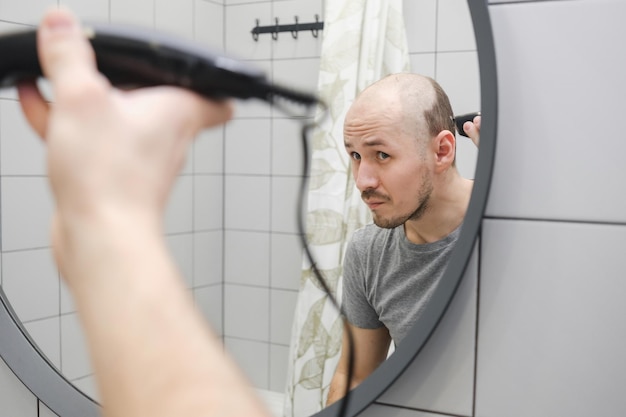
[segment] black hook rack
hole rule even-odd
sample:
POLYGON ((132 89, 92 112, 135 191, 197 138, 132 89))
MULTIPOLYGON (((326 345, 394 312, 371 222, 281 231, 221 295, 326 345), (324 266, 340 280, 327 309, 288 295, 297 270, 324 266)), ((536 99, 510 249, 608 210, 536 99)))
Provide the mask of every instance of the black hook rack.
POLYGON ((279 32, 291 32, 293 38, 298 39, 298 32, 310 30, 313 37, 317 38, 320 30, 323 30, 324 26, 324 22, 319 22, 319 17, 316 13, 315 18, 315 22, 307 23, 298 23, 298 16, 294 16, 295 23, 291 24, 279 25, 279 18, 275 18, 275 25, 259 26, 259 19, 256 19, 256 26, 251 31, 254 40, 258 41, 259 34, 265 34, 269 33, 272 35, 272 39, 277 40, 279 32))

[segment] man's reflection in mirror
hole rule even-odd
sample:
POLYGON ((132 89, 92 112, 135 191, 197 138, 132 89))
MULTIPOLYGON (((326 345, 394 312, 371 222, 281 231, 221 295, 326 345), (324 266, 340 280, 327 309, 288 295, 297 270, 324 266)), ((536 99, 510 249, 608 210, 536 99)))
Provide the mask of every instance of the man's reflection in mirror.
MULTIPOLYGON (((363 200, 371 211, 374 222, 355 232, 347 248, 343 269, 343 306, 354 343, 354 368, 352 380, 348 381, 346 337, 344 333, 342 354, 330 386, 327 404, 335 402, 344 395, 346 386, 354 389, 386 359, 391 343, 400 344, 424 309, 444 272, 456 241, 469 203, 473 181, 462 177, 455 164, 456 140, 453 113, 448 96, 435 80, 416 74, 403 73, 388 76, 371 85, 358 96, 347 113, 344 125, 345 148, 351 159, 352 173, 363 200)), ((477 145, 480 117, 464 126, 468 135, 477 145)))

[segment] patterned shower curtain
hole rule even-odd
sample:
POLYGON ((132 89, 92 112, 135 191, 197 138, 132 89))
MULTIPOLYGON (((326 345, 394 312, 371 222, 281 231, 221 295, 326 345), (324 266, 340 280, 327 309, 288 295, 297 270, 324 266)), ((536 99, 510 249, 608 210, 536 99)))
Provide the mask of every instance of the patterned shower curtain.
MULTIPOLYGON (((345 114, 356 95, 371 83, 390 73, 409 71, 408 51, 402 11, 402 0, 326 0, 318 92, 329 108, 328 115, 317 114, 318 126, 312 137, 312 159, 307 212, 307 237, 318 266, 337 300, 341 298, 342 261, 346 245, 352 233, 370 221, 370 215, 355 187, 343 143, 342 131, 345 114)), ((343 325, 338 313, 320 287, 305 259, 302 273, 300 290, 293 323, 284 412, 285 417, 307 417, 323 408, 331 379, 339 358, 343 325)))

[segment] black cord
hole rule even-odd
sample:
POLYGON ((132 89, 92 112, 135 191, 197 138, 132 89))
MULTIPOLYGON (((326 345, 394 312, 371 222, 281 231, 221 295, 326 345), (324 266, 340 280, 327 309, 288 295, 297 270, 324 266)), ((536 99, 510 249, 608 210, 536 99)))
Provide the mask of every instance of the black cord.
MULTIPOLYGON (((319 125, 315 121, 308 123, 303 120, 301 131, 303 166, 297 208, 298 231, 304 253, 311 266, 312 271, 333 306, 338 312, 344 324, 344 334, 346 338, 348 364, 347 369, 347 381, 344 396, 340 401, 337 417, 345 417, 347 412, 350 399, 350 386, 354 371, 354 344, 353 335, 343 309, 333 294, 317 265, 314 255, 311 251, 306 237, 305 214, 304 204, 308 191, 308 181, 310 174, 310 157, 308 132, 319 125)), ((273 86, 274 92, 266 97, 267 101, 286 114, 297 119, 305 120, 307 115, 297 115, 287 109, 278 98, 294 101, 305 106, 310 109, 313 104, 317 104, 323 117, 327 117, 329 113, 328 107, 321 101, 315 97, 309 96, 304 100, 287 89, 277 89, 273 86)))
POLYGON ((314 123, 303 123, 301 132, 301 136, 303 149, 303 172, 297 208, 298 212, 298 229, 304 252, 315 276, 334 307, 337 309, 344 324, 344 334, 347 338, 348 360, 347 375, 347 382, 343 398, 340 402, 340 407, 337 416, 342 417, 346 415, 347 409, 350 399, 350 385, 354 370, 354 340, 343 310, 337 300, 333 295, 316 263, 315 259, 310 249, 306 236, 304 201, 305 203, 308 190, 309 166, 310 166, 308 132, 317 125, 314 123))

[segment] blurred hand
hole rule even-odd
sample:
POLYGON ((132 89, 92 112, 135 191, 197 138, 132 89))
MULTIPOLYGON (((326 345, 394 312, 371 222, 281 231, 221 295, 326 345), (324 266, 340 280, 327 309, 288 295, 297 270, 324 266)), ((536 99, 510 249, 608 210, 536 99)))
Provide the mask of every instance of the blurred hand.
POLYGON ((39 28, 37 36, 39 59, 45 76, 51 82, 54 104, 45 101, 34 82, 23 83, 18 87, 19 99, 28 122, 47 144, 48 173, 56 203, 56 211, 53 229, 53 243, 56 252, 67 249, 68 232, 80 233, 84 222, 121 220, 130 224, 160 224, 168 195, 183 164, 188 147, 200 130, 223 123, 231 117, 232 109, 228 102, 210 102, 191 92, 171 87, 159 87, 128 91, 117 90, 97 71, 94 53, 74 16, 69 11, 53 10, 46 15, 39 28))
POLYGON ((479 141, 481 122, 481 115, 474 117, 473 121, 469 122, 469 121, 464 123, 463 128, 466 133, 478 148, 479 145, 479 141))

